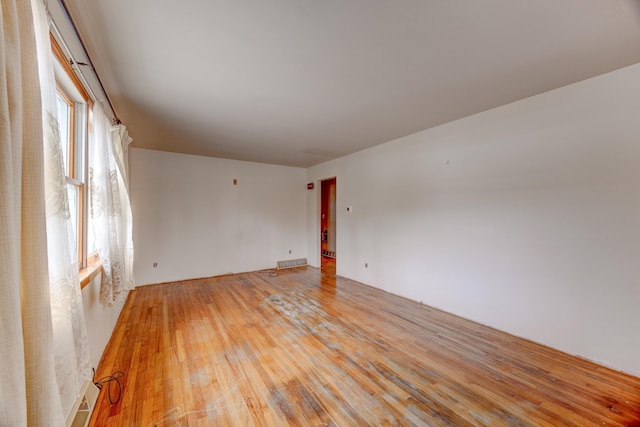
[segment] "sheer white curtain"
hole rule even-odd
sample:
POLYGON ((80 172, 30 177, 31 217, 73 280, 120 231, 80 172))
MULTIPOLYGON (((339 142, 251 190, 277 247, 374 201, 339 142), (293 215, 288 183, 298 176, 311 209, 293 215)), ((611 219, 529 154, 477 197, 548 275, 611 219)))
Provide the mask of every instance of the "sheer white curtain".
POLYGON ((0 382, 4 390, 0 402, 0 425, 20 426, 33 425, 62 426, 84 378, 89 378, 87 342, 76 265, 72 260, 73 240, 70 236, 69 211, 55 115, 55 88, 49 42, 47 14, 42 0, 2 0, 0 23, 0 247, 0 382))
POLYGON ((15 426, 38 425, 64 425, 64 417, 56 382, 54 363, 54 349, 47 261, 47 250, 42 109, 33 18, 30 2, 25 0, 2 0, 0 13, 0 282, 0 381, 4 390, 0 401, 0 425, 15 426))
POLYGON ((62 150, 56 106, 56 87, 53 62, 53 56, 50 43, 50 20, 42 0, 32 0, 34 14, 43 114, 44 133, 43 131, 47 241, 51 307, 54 341, 55 371, 64 416, 68 414, 84 381, 91 379, 88 343, 82 298, 78 275, 78 266, 75 255, 77 253, 76 242, 70 213, 62 150))
POLYGON ((94 115, 92 135, 90 142, 89 178, 90 190, 90 215, 96 244, 103 268, 100 298, 101 304, 110 305, 114 302, 125 299, 129 291, 135 287, 132 273, 133 261, 132 216, 128 191, 128 182, 127 159, 128 145, 131 141, 124 126, 111 127, 108 119, 101 106, 97 104, 94 108, 94 115))
POLYGON ((129 165, 128 161, 129 145, 132 141, 125 126, 121 124, 112 127, 111 132, 114 151, 114 158, 118 167, 119 175, 119 184, 121 197, 123 226, 122 233, 124 264, 124 281, 128 283, 128 290, 135 288, 135 283, 133 273, 134 252, 133 239, 133 218, 129 196, 130 192, 129 181, 129 165))

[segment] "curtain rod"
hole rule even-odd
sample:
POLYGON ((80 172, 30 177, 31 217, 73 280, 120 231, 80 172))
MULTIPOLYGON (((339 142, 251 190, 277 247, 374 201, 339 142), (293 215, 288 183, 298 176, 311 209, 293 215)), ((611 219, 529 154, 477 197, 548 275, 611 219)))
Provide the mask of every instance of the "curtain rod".
POLYGON ((90 64, 80 63, 76 62, 77 65, 88 66, 90 67, 98 82, 105 96, 110 108, 114 115, 113 122, 114 125, 121 124, 121 122, 109 96, 102 82, 98 73, 95 68, 86 46, 70 13, 65 1, 63 0, 58 0, 62 7, 66 16, 69 21, 84 52, 90 64))

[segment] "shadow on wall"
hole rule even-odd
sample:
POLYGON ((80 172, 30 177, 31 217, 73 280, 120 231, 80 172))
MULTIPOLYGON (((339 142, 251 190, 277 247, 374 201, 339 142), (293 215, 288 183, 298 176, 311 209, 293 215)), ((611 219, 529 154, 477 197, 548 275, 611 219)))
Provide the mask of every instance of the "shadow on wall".
POLYGON ((167 114, 158 110, 155 106, 138 103, 127 97, 113 97, 114 104, 120 117, 126 125, 133 140, 132 147, 153 150, 234 160, 240 160, 260 163, 297 166, 316 164, 348 153, 319 149, 294 147, 290 150, 285 150, 279 145, 278 136, 265 134, 258 137, 252 137, 235 129, 229 132, 222 129, 212 121, 208 123, 190 121, 187 114, 167 114))
POLYGON ((230 149, 233 145, 233 141, 229 142, 229 137, 213 133, 206 135, 194 131, 194 125, 183 122, 177 117, 172 117, 155 110, 153 106, 148 106, 137 103, 126 97, 114 97, 114 103, 120 117, 126 125, 133 139, 132 147, 139 148, 204 156, 233 159, 230 149), (224 140, 224 143, 218 143, 217 140, 224 140))
MULTIPOLYGON (((630 2, 631 4, 632 13, 634 13, 635 14, 638 21, 639 23, 640 21, 640 1, 638 0, 634 0, 630 2)), ((638 425, 640 426, 640 421, 638 425)))

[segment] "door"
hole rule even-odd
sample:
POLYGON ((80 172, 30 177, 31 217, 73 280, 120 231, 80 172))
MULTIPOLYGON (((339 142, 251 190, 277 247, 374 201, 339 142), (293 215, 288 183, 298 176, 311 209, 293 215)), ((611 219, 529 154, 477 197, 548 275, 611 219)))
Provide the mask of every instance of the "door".
POLYGON ((321 245, 321 254, 323 257, 336 258, 336 190, 336 178, 333 178, 321 181, 321 213, 320 217, 321 245))

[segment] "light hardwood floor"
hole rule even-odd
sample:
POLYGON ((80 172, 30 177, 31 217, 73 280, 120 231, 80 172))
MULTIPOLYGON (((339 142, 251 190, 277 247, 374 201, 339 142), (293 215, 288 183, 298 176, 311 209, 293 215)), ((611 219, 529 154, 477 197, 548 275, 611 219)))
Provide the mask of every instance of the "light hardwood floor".
POLYGON ((282 271, 276 278, 262 272, 141 287, 131 293, 98 370, 98 377, 119 370, 124 371, 122 400, 111 407, 103 390, 92 419, 92 426, 380 426, 385 425, 474 426, 640 426, 640 379, 632 377, 460 318, 313 268, 308 267, 282 271))

